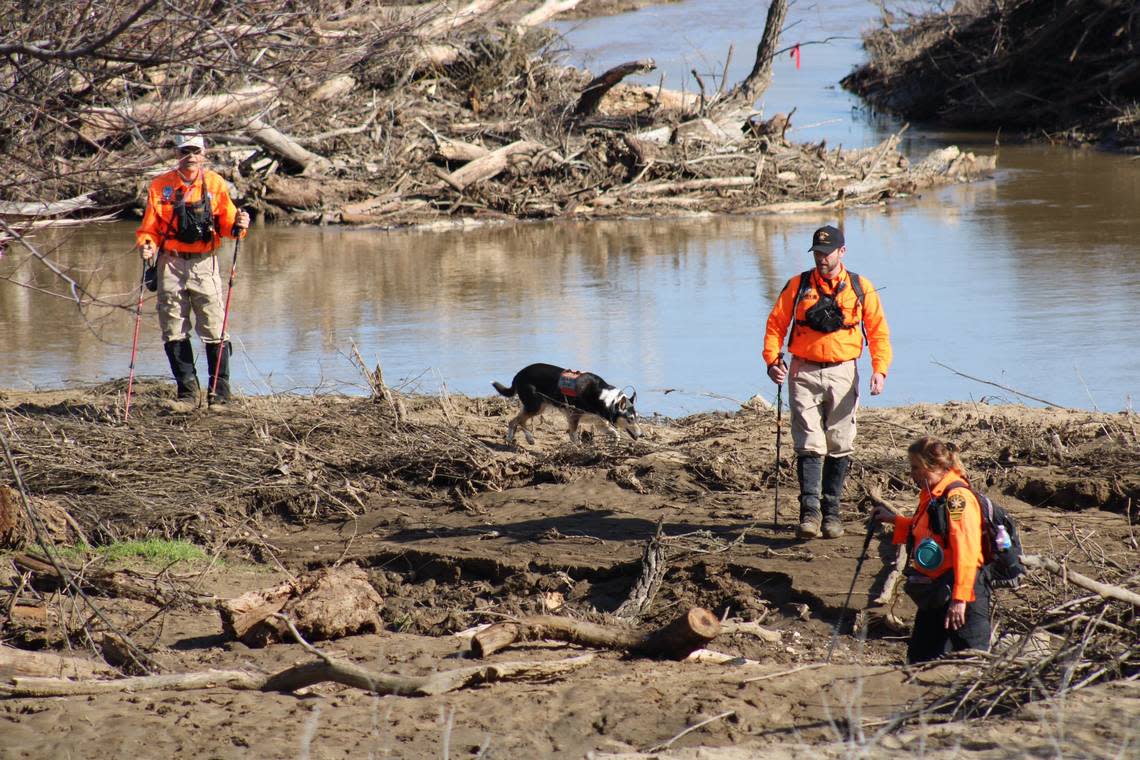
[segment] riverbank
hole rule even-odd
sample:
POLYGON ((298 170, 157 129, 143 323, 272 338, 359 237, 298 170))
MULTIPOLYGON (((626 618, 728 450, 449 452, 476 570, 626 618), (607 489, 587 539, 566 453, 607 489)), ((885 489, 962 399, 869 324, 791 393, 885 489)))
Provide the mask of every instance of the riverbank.
MULTIPOLYGON (((307 696, 214 689, 3 700, 10 750, 34 755, 82 744, 112 758, 150 749, 226 755, 251 744, 272 756, 372 751, 406 757, 438 756, 442 747, 487 756, 570 756, 650 750, 707 718, 709 723, 670 744, 677 757, 700 745, 729 750, 838 753, 856 745, 896 754, 914 746, 951 753, 966 734, 1019 753, 1059 745, 1076 754, 1133 743, 1140 700, 1120 677, 1136 673, 1135 653, 1114 649, 1113 628, 1085 652, 1090 673, 1121 656, 1062 703, 1039 702, 1057 682, 1047 664, 1037 675, 1047 687, 1000 700, 990 721, 942 724, 948 709, 933 707, 968 678, 984 706, 990 677, 1019 682, 986 660, 913 672, 900 667, 909 602, 876 605, 896 555, 884 536, 877 540, 853 596, 867 640, 853 638, 846 624, 831 665, 822 663, 862 544, 860 524, 873 498, 909 510, 915 499, 904 468, 905 446, 917 435, 931 433, 959 443, 974 482, 1016 514, 1027 552, 1068 559, 1069 569, 1135 589, 1135 508, 1140 499, 1140 442, 1134 416, 968 403, 865 410, 845 503, 846 537, 798 543, 793 536, 795 477, 790 451, 775 469, 774 411, 757 401, 735 412, 643 421, 644 438, 613 443, 601 435, 571 446, 556 415, 536 427, 536 446, 507 447, 502 439, 514 405, 502 398, 391 396, 378 384, 376 398, 276 396, 240 399, 225 412, 172 412, 169 384, 146 382, 137 388, 129 422, 122 422, 122 382, 84 390, 2 394, 6 440, 49 542, 101 544, 155 536, 192 541, 215 559, 198 568, 133 566, 125 576, 134 585, 97 585, 107 567, 97 560, 80 571, 103 622, 40 572, 7 572, 0 583, 9 608, 3 636, 8 645, 97 659, 87 648, 115 627, 146 653, 160 673, 190 673, 212 668, 271 672, 307 656, 295 642, 252 649, 225 634, 216 604, 327 566, 356 564, 381 599, 382 631, 317 643, 325 652, 376 670, 413 676, 465 666, 451 659, 469 645, 454 635, 473 626, 540 612, 607 625, 645 567, 643 553, 658 530, 664 564, 659 588, 636 618, 642 626, 661 626, 687 607, 702 606, 728 622, 708 648, 729 656, 728 664, 658 662, 601 650, 583 669, 539 683, 500 683, 433 697, 371 697, 356 688, 326 683, 307 688, 307 696), (1121 719, 1080 723, 1080 716, 1108 709, 1121 719), (780 526, 771 524, 779 479, 780 526), (1071 719, 1059 731, 1054 710, 1071 719)), ((1100 602, 1037 570, 1022 590, 1000 594, 998 630, 1008 644, 1028 632, 1057 645, 1081 620, 1040 617, 1058 604, 1100 602)), ((582 649, 538 642, 492 655, 491 662, 561 660, 582 649)), ((1113 602, 1101 618, 1135 635, 1135 617, 1113 602)), ((36 547, 11 542, 29 533, 9 518, 10 559, 36 547)), ((20 498, 8 490, 7 515, 19 514, 20 498)))

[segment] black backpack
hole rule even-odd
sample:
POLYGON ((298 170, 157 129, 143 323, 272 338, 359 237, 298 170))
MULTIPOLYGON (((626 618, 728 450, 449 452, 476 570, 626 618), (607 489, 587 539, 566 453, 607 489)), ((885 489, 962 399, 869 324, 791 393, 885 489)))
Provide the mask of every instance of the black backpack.
MULTIPOLYGON (((988 497, 960 481, 955 481, 945 488, 942 500, 943 504, 955 488, 967 488, 976 498, 981 508, 982 518, 982 545, 984 566, 988 571, 987 581, 990 588, 1018 588, 1025 569, 1021 562, 1022 546, 1017 526, 1012 517, 999 506, 994 504, 988 497), (1001 548, 998 543, 998 527, 1004 527, 1010 543, 1009 548, 1001 548)), ((942 533, 944 541, 948 541, 949 526, 948 521, 942 520, 943 529, 942 533)))

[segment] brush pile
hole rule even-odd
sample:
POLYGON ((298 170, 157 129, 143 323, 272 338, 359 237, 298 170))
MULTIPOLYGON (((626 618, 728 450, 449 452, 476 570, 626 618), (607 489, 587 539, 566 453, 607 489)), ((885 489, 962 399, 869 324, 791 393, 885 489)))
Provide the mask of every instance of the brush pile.
MULTIPOLYGON (((0 92, 0 152, 0 214, 12 218, 136 212, 150 176, 170 166, 170 134, 189 125, 206 131, 213 167, 231 183, 237 201, 269 220, 389 226, 473 217, 488 220, 802 209, 875 202, 938 184, 976 179, 992 170, 994 161, 949 149, 911 167, 897 151, 895 136, 873 149, 846 151, 788 142, 789 115, 756 116, 750 108, 768 84, 780 23, 764 34, 753 75, 733 88, 722 81, 688 94, 622 84, 624 76, 654 71, 653 60, 632 61, 598 76, 558 64, 542 22, 575 4, 551 0, 518 18, 497 0, 476 0, 455 10, 439 4, 397 6, 376 2, 231 3, 195 0, 173 5, 143 3, 134 8, 0 0, 0 92)), ((786 2, 774 0, 770 20, 781 21, 786 2)))
POLYGON ((1010 128, 1030 133, 1044 132, 1082 141, 1102 141, 1111 147, 1139 146, 1140 138, 1140 6, 1129 0, 961 0, 949 11, 919 16, 884 13, 883 25, 864 37, 870 61, 843 80, 843 86, 876 106, 913 120, 932 121, 964 128, 1010 128))

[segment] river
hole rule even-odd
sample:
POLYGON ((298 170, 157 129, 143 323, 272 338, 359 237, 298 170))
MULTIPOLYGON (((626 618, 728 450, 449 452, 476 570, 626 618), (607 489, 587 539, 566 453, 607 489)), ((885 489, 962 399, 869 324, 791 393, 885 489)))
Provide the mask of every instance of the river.
MULTIPOLYGON (((849 211, 842 220, 817 215, 546 223, 437 232, 256 226, 241 249, 231 317, 235 384, 241 394, 363 392, 366 384, 350 359, 354 344, 369 365, 381 362, 389 384, 410 392, 486 394, 528 362, 544 361, 598 372, 615 385, 636 388, 639 412, 672 416, 733 407, 756 393, 775 397, 759 358, 764 318, 783 282, 812 264, 807 249, 815 226, 841 220, 848 238, 848 267, 872 279, 884 299, 896 357, 883 395, 862 401, 875 406, 958 400, 1031 403, 1017 392, 1066 407, 1130 410, 1140 387, 1140 340, 1131 322, 1140 304, 1140 161, 1103 153, 1042 145, 996 145, 993 134, 948 134, 911 125, 904 148, 913 157, 950 143, 987 154, 997 149, 999 170, 992 181, 948 188, 875 208, 849 211)), ((569 43, 568 57, 597 71, 624 60, 653 56, 668 86, 679 87, 694 65, 713 87, 729 44, 735 44, 729 80, 745 74, 765 19, 740 0, 692 0, 613 17, 559 24, 569 43)), ((837 0, 793 7, 785 40, 801 42, 801 68, 782 56, 763 106, 767 114, 796 108, 794 139, 855 147, 874 144, 900 125, 869 113, 835 84, 862 57, 856 34, 878 12, 870 2, 837 0)), ((68 299, 0 281, 0 324, 6 361, 0 367, 0 388, 49 388, 126 377, 134 319, 127 310, 91 309, 82 315, 68 299)), ((37 235, 34 242, 61 264, 76 267, 84 284, 109 302, 133 304, 140 268, 132 249, 134 224, 123 222, 37 235)), ((150 299, 144 309, 138 371, 147 376, 169 374, 150 299)), ((60 289, 43 267, 12 250, 0 263, 0 273, 20 283, 60 289)), ((232 246, 220 258, 227 273, 232 246)), ((866 384, 867 356, 859 362, 866 384)))

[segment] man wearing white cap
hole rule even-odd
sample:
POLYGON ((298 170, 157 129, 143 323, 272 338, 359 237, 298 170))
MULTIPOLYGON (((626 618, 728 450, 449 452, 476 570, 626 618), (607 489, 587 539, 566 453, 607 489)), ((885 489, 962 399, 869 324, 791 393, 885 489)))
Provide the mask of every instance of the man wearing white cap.
POLYGON ((230 398, 228 335, 222 335, 224 312, 222 284, 216 253, 224 237, 244 237, 248 228, 249 214, 238 210, 230 198, 224 178, 206 168, 206 146, 204 136, 196 130, 183 130, 174 137, 179 160, 176 168, 157 177, 150 185, 145 213, 135 239, 144 262, 157 261, 158 314, 166 352, 177 386, 177 399, 181 406, 197 405, 200 393, 190 335, 192 326, 205 343, 211 387, 215 390, 208 403, 225 403, 230 398))

